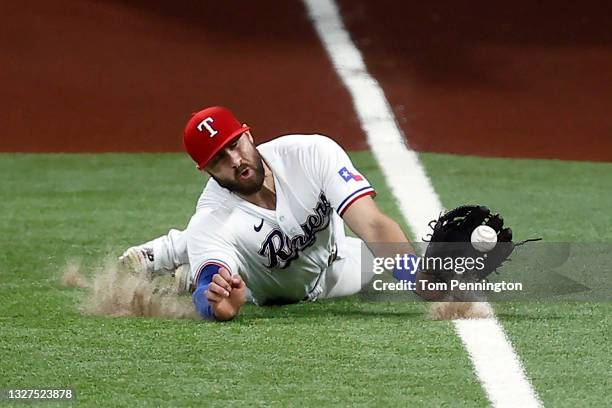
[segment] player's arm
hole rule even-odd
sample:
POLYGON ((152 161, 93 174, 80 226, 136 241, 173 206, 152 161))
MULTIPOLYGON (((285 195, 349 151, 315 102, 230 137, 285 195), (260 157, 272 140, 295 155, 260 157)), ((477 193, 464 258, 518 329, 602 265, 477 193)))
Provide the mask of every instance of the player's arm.
MULTIPOLYGON (((380 211, 378 207, 370 196, 364 196, 354 202, 344 211, 343 218, 349 228, 366 243, 405 243, 409 245, 409 241, 397 223, 380 211)), ((413 247, 409 246, 410 250, 413 247)))
POLYGON ((241 307, 246 301, 246 286, 239 274, 233 275, 225 266, 221 266, 215 263, 210 263, 202 267, 200 272, 197 277, 197 287, 193 294, 193 301, 197 312, 203 318, 221 321, 225 321, 233 319, 239 312, 241 307))
MULTIPOLYGON (((359 173, 344 150, 339 145, 329 138, 319 136, 311 139, 315 148, 312 156, 318 159, 312 163, 312 172, 315 178, 320 180, 322 189, 338 213, 344 220, 350 229, 366 243, 374 256, 387 258, 406 255, 414 255, 414 249, 397 223, 381 212, 373 201, 371 196, 375 194, 374 190, 366 178, 359 173), (376 243, 392 243, 396 245, 370 245, 376 243), (401 247, 401 253, 397 253, 398 247, 401 247)), ((417 294, 428 300, 438 299, 443 294, 437 293, 424 293, 420 291, 419 280, 423 279, 428 280, 428 276, 418 271, 416 276, 410 275, 417 283, 417 294)))
POLYGON ((347 226, 360 238, 364 241, 375 257, 393 258, 397 255, 414 255, 415 251, 399 225, 393 220, 380 211, 371 196, 365 196, 353 201, 343 214, 343 218, 347 226), (378 245, 388 243, 391 245, 378 245))
MULTIPOLYGON (((383 257, 388 258, 398 256, 398 247, 401 247, 401 257, 405 254, 414 255, 415 251, 407 238, 397 223, 380 211, 378 207, 370 196, 364 196, 355 201, 344 211, 343 218, 348 227, 367 244, 375 257, 383 257), (382 243, 405 244, 388 246, 382 245, 369 245, 372 243, 382 243)), ((419 271, 415 275, 416 288, 415 292, 425 300, 435 300, 440 299, 445 293, 440 291, 422 290, 420 288, 427 287, 420 282, 432 280, 434 278, 425 272, 419 271)))

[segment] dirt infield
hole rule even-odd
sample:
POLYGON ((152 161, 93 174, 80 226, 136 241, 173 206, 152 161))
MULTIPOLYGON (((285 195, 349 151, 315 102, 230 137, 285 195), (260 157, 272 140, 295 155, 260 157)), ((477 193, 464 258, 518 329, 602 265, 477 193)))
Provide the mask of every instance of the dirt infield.
MULTIPOLYGON (((24 1, 2 6, 0 74, 4 89, 0 95, 1 127, 0 152, 182 151, 180 133, 190 111, 213 104, 230 106, 254 128, 259 142, 287 132, 327 133, 349 149, 367 149, 350 98, 329 63, 300 2, 238 2, 164 1, 62 0, 52 3, 24 1)), ((393 1, 341 0, 340 5, 348 27, 374 77, 379 80, 412 147, 420 151, 500 156, 612 161, 612 33, 603 2, 588 0, 577 5, 546 1, 536 6, 523 0, 502 5, 481 1, 463 7, 454 2, 399 4, 393 1)))
POLYGON ((26 0, 5 5, 0 33, 3 51, 0 55, 1 76, 4 89, 0 96, 0 110, 3 114, 0 151, 53 152, 151 151, 182 151, 181 132, 190 112, 209 105, 227 105, 252 126, 258 142, 293 131, 326 133, 342 140, 345 148, 364 149, 366 145, 345 89, 338 81, 300 2, 286 2, 281 9, 274 0, 253 2, 232 1, 214 2, 190 1, 99 1, 67 0, 40 2, 26 0))
POLYGON ((394 0, 360 1, 341 0, 345 20, 355 40, 364 53, 371 73, 380 81, 412 146, 421 151, 464 153, 488 156, 509 156, 612 161, 612 32, 609 3, 591 0, 576 2, 549 0, 535 3, 530 1, 492 2, 482 0, 466 3, 449 1, 413 2, 399 11, 394 0))

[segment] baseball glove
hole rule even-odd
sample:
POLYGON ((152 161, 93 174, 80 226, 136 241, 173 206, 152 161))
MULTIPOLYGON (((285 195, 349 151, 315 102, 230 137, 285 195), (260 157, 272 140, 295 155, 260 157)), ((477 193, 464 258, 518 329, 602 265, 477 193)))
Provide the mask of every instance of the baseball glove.
POLYGON ((512 230, 504 226, 503 218, 498 214, 492 214, 487 207, 475 205, 464 205, 449 211, 440 216, 438 220, 431 221, 429 225, 433 231, 428 235, 430 239, 425 254, 428 266, 426 271, 439 281, 446 282, 452 279, 460 279, 464 281, 481 281, 486 278, 506 261, 516 246, 512 241, 512 230), (485 253, 479 251, 471 243, 472 232, 481 225, 486 225, 492 228, 497 234, 497 243, 494 248, 485 253), (464 264, 464 259, 479 259, 478 263, 464 264), (429 262, 433 259, 441 259, 441 262, 429 262), (461 268, 456 267, 461 264, 461 268))

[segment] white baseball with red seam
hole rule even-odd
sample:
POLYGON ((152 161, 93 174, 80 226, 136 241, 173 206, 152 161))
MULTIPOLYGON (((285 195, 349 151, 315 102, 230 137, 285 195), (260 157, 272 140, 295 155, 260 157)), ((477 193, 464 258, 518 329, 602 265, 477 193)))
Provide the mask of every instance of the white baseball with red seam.
POLYGON ((492 250, 496 245, 497 241, 497 233, 493 228, 486 225, 481 225, 474 229, 471 235, 471 242, 473 247, 477 250, 481 252, 488 252, 492 250))

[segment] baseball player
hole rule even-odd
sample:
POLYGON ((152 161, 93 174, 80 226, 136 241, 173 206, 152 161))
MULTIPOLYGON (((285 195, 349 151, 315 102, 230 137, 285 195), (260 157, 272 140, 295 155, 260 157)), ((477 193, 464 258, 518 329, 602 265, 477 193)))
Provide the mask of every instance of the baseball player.
POLYGON ((357 171, 345 151, 330 138, 320 135, 286 135, 255 147, 249 125, 240 123, 227 108, 211 107, 193 114, 184 129, 184 146, 199 170, 208 174, 210 178, 197 204, 196 210, 185 231, 171 230, 167 235, 127 250, 120 259, 137 269, 152 274, 175 271, 184 288, 190 283, 195 289, 192 296, 197 311, 205 319, 228 320, 236 316, 247 299, 259 305, 279 304, 352 295, 370 280, 371 276, 363 276, 360 266, 362 243, 409 242, 397 223, 382 213, 372 199, 376 193, 366 178, 357 171), (345 223, 360 239, 347 237, 344 230, 345 223))

